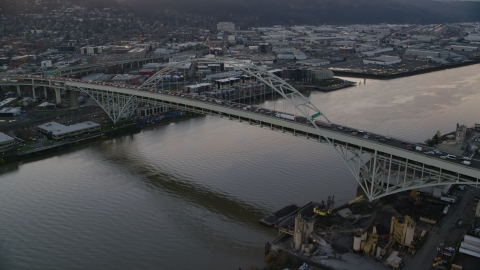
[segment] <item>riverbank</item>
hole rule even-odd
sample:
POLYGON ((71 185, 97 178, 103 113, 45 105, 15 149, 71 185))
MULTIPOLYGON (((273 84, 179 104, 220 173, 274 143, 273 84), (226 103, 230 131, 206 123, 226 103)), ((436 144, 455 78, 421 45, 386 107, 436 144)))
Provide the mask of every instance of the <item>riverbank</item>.
POLYGON ((19 150, 13 153, 10 153, 0 156, 0 165, 22 161, 29 158, 50 154, 57 151, 67 149, 76 146, 82 145, 101 140, 111 139, 115 137, 127 134, 135 134, 148 127, 156 127, 166 125, 175 121, 189 119, 199 115, 183 112, 176 116, 168 118, 164 118, 155 122, 153 121, 145 121, 145 118, 140 120, 124 122, 117 125, 112 128, 94 132, 78 138, 69 139, 62 141, 55 142, 49 145, 23 150, 19 150))
POLYGON ((355 85, 358 83, 350 81, 337 78, 335 78, 331 79, 325 80, 326 83, 318 85, 311 85, 303 83, 297 84, 292 84, 292 85, 301 87, 306 88, 312 90, 318 90, 324 92, 328 92, 337 90, 353 86, 357 86, 355 85))
POLYGON ((480 59, 474 60, 457 64, 445 65, 437 66, 419 70, 415 70, 397 73, 391 74, 367 73, 350 71, 342 70, 332 70, 336 76, 344 76, 357 78, 374 79, 381 79, 385 80, 399 78, 428 73, 437 71, 450 69, 467 66, 478 64, 480 63, 480 59))

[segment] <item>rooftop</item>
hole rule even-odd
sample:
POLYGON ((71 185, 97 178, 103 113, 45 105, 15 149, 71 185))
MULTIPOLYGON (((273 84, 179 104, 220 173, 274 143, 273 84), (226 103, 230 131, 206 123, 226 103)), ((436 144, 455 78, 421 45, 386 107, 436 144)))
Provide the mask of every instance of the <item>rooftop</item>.
POLYGON ((376 57, 368 58, 365 60, 369 60, 381 62, 387 62, 394 61, 400 59, 399 57, 393 56, 392 56, 385 55, 376 57))
POLYGON ((4 142, 9 141, 15 139, 5 134, 0 132, 0 142, 4 142))
POLYGON ((87 122, 79 123, 73 125, 67 126, 61 124, 56 122, 51 122, 46 124, 40 125, 37 127, 47 131, 51 131, 53 135, 61 135, 67 133, 81 130, 93 127, 97 127, 101 125, 94 122, 88 121, 87 122))

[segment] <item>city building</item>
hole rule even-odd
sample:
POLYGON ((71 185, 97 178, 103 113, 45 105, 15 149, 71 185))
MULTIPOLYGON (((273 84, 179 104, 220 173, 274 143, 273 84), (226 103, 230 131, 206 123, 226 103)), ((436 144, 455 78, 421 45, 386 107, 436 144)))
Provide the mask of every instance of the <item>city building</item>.
POLYGON ((334 74, 331 70, 325 69, 315 68, 317 69, 311 69, 311 78, 313 83, 317 83, 321 81, 334 78, 334 74))
POLYGON ((92 132, 99 131, 101 130, 101 125, 90 121, 86 122, 80 123, 74 125, 66 126, 56 122, 52 122, 45 124, 37 126, 37 130, 45 134, 52 139, 60 140, 81 135, 92 132))
POLYGON ((235 24, 232 22, 221 22, 217 23, 217 31, 224 31, 231 32, 235 32, 235 24))
POLYGON ((143 48, 135 48, 127 52, 128 56, 128 57, 132 59, 141 58, 145 57, 147 50, 143 48))
POLYGON ((208 83, 201 83, 197 84, 191 85, 186 86, 187 92, 192 93, 201 93, 206 91, 210 91, 212 89, 213 85, 214 84, 208 83))
POLYGON ((401 60, 400 58, 395 56, 390 56, 384 55, 382 56, 364 59, 363 62, 365 64, 384 65, 391 65, 396 64, 401 62, 401 60))
POLYGON ((14 148, 16 144, 15 143, 15 139, 5 134, 0 132, 0 153, 4 153, 3 152, 8 150, 14 148))
POLYGON ((52 60, 43 60, 45 61, 41 61, 41 68, 48 68, 52 67, 52 60))
POLYGON ((103 48, 100 46, 87 46, 80 48, 80 50, 81 54, 86 55, 90 55, 99 54, 103 52, 103 48))

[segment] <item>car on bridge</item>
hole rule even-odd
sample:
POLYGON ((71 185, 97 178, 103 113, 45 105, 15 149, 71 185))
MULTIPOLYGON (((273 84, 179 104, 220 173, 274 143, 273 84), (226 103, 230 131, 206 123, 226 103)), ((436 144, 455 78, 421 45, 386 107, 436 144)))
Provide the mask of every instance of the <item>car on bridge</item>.
POLYGON ((445 157, 448 159, 456 160, 456 156, 451 154, 447 154, 445 157))

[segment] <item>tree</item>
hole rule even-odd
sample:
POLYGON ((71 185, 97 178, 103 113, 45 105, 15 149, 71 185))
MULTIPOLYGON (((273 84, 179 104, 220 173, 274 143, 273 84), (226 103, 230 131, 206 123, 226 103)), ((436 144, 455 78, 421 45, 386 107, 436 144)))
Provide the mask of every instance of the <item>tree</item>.
POLYGON ((432 140, 434 143, 434 144, 438 144, 441 139, 441 134, 439 130, 438 129, 436 133, 433 137, 432 140))

